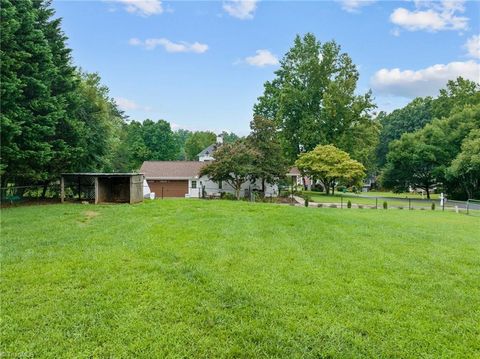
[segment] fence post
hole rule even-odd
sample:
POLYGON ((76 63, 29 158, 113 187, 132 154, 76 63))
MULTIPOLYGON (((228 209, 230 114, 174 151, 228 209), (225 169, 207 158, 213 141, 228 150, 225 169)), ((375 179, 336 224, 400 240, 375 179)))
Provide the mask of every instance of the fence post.
POLYGON ((411 210, 411 198, 408 198, 409 206, 409 210, 411 210))
POLYGON ((164 188, 162 185, 161 196, 162 201, 164 198, 164 188))
POLYGON ((65 183, 64 176, 61 176, 60 183, 60 189, 61 203, 63 203, 65 199, 65 187, 64 189, 65 183))
POLYGON ((467 199, 467 203, 466 210, 467 216, 469 213, 469 199, 467 199))
POLYGON ((378 197, 374 198, 376 199, 376 202, 375 209, 378 209, 378 197))
POLYGON ((341 195, 341 209, 343 209, 343 195, 341 195))

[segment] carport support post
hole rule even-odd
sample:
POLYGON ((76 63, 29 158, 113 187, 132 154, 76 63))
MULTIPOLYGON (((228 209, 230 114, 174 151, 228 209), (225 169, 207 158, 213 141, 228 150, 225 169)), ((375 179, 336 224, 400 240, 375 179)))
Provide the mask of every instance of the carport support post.
POLYGON ((99 200, 99 182, 98 177, 95 177, 94 180, 95 197, 95 199, 94 203, 97 204, 98 204, 99 200))
POLYGON ((64 176, 61 176, 60 183, 60 195, 61 203, 63 203, 65 198, 64 180, 64 176))
POLYGON ((77 176, 78 180, 78 197, 80 201, 81 199, 81 181, 80 176, 77 176))

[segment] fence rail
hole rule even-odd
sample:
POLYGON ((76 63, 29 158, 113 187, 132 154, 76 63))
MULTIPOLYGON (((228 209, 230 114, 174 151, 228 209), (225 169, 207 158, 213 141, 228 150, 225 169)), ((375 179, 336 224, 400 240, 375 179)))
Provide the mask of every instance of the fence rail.
MULTIPOLYGON (((351 208, 393 209, 420 210, 453 211, 460 213, 471 214, 480 216, 480 200, 471 199, 467 201, 448 200, 442 201, 439 199, 428 199, 405 197, 374 196, 370 196, 359 194, 346 194, 340 193, 333 195, 327 195, 323 193, 298 191, 293 194, 308 199, 312 206, 324 207, 351 208)), ((283 196, 292 196, 291 191, 283 191, 283 196)))
POLYGON ((14 186, 9 186, 0 188, 0 200, 2 204, 8 203, 12 204, 17 202, 28 201, 49 200, 60 199, 60 184, 50 184, 46 186, 44 185, 14 186))

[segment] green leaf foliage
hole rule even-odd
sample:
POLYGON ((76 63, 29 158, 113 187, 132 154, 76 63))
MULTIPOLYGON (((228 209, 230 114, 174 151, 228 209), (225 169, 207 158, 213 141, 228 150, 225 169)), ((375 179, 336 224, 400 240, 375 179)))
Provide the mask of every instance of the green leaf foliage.
POLYGON ((355 95, 359 74, 351 59, 346 53, 342 53, 339 45, 332 41, 321 44, 312 33, 308 33, 304 37, 296 36, 293 47, 288 51, 280 62, 280 69, 275 72, 275 79, 265 82, 263 94, 254 106, 254 114, 275 120, 287 159, 292 163, 302 150, 311 151, 319 144, 332 144, 352 154, 353 158, 362 159, 371 158, 370 154, 364 154, 366 147, 373 153, 377 143, 378 127, 372 119, 370 112, 375 108, 370 91, 363 95, 355 95), (367 136, 362 135, 366 133, 372 134, 367 136))
POLYGON ((202 150, 211 145, 216 143, 216 136, 214 132, 208 131, 198 131, 190 134, 188 138, 185 143, 185 152, 187 160, 198 160, 198 155, 202 150))
POLYGON ((215 182, 225 181, 235 189, 237 199, 240 199, 240 191, 242 185, 252 178, 252 176, 255 172, 254 158, 258 156, 256 150, 251 147, 246 140, 239 140, 233 144, 225 144, 219 147, 214 153, 215 161, 212 162, 203 167, 200 173, 201 177, 205 175, 215 182))
POLYGON ((333 194, 337 183, 341 183, 347 185, 352 185, 357 184, 365 177, 365 167, 357 161, 350 158, 349 154, 339 149, 332 145, 318 145, 314 150, 301 154, 295 164, 302 174, 321 182, 325 189, 328 195, 331 189, 333 194))

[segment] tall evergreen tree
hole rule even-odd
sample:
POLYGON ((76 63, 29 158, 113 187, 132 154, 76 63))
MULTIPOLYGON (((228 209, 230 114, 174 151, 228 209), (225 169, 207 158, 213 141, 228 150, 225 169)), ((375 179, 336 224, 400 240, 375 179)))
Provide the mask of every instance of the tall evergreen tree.
POLYGON ((1 7, 2 14, 1 33, 1 86, 2 108, 1 120, 2 130, 2 165, 4 173, 2 177, 3 185, 12 180, 17 183, 46 180, 49 176, 47 166, 53 157, 53 153, 51 140, 55 135, 56 125, 63 115, 63 106, 57 102, 52 93, 56 71, 52 53, 42 25, 38 11, 30 1, 18 1, 2 0, 1 7))

